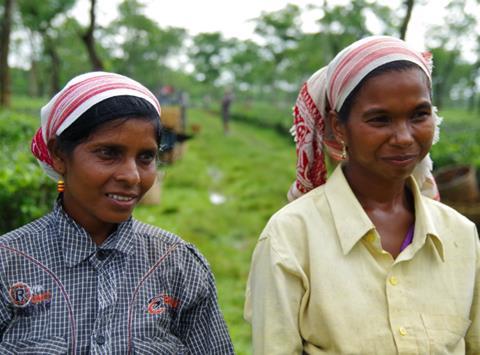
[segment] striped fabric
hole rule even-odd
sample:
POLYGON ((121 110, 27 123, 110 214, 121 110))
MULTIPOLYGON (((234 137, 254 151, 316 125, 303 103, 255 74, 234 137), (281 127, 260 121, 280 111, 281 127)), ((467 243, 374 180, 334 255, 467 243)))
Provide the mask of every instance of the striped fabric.
POLYGON ((146 100, 156 108, 160 116, 161 110, 159 102, 156 98, 149 90, 139 83, 127 77, 118 74, 105 72, 93 72, 80 75, 74 78, 41 109, 41 126, 36 133, 32 141, 31 148, 32 152, 37 159, 44 170, 53 180, 59 180, 59 175, 52 169, 52 161, 46 145, 50 139, 60 134, 74 122, 86 111, 91 107, 104 100, 115 96, 126 95, 134 96, 142 98, 146 100))
MULTIPOLYGON (((293 110, 294 122, 291 132, 295 136, 297 156, 297 169, 296 180, 291 187, 287 197, 291 201, 316 187, 325 183, 327 176, 324 148, 327 154, 336 161, 340 160, 342 146, 335 140, 327 121, 324 119, 327 109, 335 109, 338 113, 349 95, 368 73, 387 63, 403 60, 417 64, 425 73, 431 82, 432 57, 430 53, 419 53, 408 47, 404 41, 393 37, 385 36, 372 36, 358 41, 343 49, 330 63, 313 74, 302 86, 293 110)), ((431 171, 434 166, 428 154, 417 166, 413 174, 425 195, 438 199, 438 191, 431 171)), ((439 125, 442 119, 437 116, 434 108, 434 117, 436 121, 436 128, 434 143, 439 139, 439 125)))
POLYGON ((141 223, 132 218, 122 223, 100 248, 95 245, 86 231, 68 216, 58 201, 53 212, 38 220, 0 237, 0 354, 209 354, 234 354, 227 328, 218 306, 214 279, 207 262, 195 248, 174 235, 158 228, 141 223))

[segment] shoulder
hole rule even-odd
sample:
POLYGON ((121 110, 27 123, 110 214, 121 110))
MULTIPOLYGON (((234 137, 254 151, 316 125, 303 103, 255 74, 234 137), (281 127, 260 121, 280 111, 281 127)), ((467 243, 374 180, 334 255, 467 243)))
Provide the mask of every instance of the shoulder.
MULTIPOLYGON (((9 247, 19 246, 23 245, 24 246, 37 242, 40 236, 51 235, 50 231, 52 230, 53 226, 53 217, 52 212, 42 217, 16 229, 5 234, 0 237, 0 246, 11 246, 9 247)), ((46 242, 46 240, 42 238, 42 242, 46 242)))
MULTIPOLYGON (((323 186, 320 186, 286 205, 274 214, 267 223, 259 238, 256 249, 260 250, 264 253, 268 250, 282 260, 299 259, 305 259, 311 244, 314 238, 318 239, 319 236, 325 236, 330 232, 333 221, 323 186)), ((323 241, 329 238, 319 238, 323 241)))
POLYGON ((478 232, 475 224, 464 216, 451 207, 427 197, 423 197, 428 213, 432 223, 437 231, 446 248, 456 255, 458 253, 463 256, 470 255, 474 255, 479 245, 478 232))
POLYGON ((324 185, 316 188, 295 200, 289 203, 276 212, 269 220, 264 230, 264 234, 274 231, 300 232, 312 224, 321 225, 326 214, 329 214, 328 202, 325 193, 324 185))
POLYGON ((133 229, 135 234, 139 237, 145 248, 150 253, 159 254, 170 253, 174 253, 176 262, 185 265, 189 265, 202 271, 208 273, 210 272, 210 266, 205 258, 194 245, 185 241, 175 234, 158 227, 133 219, 133 229))
POLYGON ((475 224, 466 217, 451 207, 441 202, 431 199, 427 197, 423 197, 423 200, 426 206, 435 225, 445 229, 454 229, 458 231, 466 230, 470 231, 475 229, 475 224))

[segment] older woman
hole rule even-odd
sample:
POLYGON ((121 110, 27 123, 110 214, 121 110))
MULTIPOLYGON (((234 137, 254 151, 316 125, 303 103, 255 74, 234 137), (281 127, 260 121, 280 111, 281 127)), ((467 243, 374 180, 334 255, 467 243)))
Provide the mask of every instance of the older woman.
POLYGON ((261 235, 254 253, 247 289, 245 316, 252 323, 254 354, 480 354, 480 245, 475 225, 452 209, 426 196, 437 197, 428 153, 434 139, 438 120, 431 99, 431 55, 418 53, 398 39, 381 36, 367 38, 354 43, 339 53, 328 66, 315 73, 302 88, 295 109, 295 124, 298 160, 297 180, 288 195, 293 201, 273 216, 261 235), (326 182, 324 145, 342 161, 326 182))
POLYGON ((95 71, 76 77, 41 110, 41 127, 32 141, 32 150, 47 174, 58 181, 59 196, 51 213, 0 238, 0 354, 82 354, 87 353, 110 354, 232 354, 233 350, 226 326, 218 307, 214 279, 206 261, 195 248, 171 233, 135 220, 131 216, 134 207, 154 182, 161 129, 159 103, 151 92, 136 81, 117 74, 95 71))

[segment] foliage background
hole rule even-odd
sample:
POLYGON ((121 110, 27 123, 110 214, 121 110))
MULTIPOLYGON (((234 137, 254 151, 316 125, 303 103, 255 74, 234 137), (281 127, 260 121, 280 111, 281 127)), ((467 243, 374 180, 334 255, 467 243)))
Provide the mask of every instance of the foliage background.
MULTIPOLYGON (((76 0, 56 0, 44 1, 16 0, 13 7, 11 51, 18 65, 9 68, 9 93, 12 100, 2 102, 0 108, 0 209, 0 235, 49 211, 56 195, 54 182, 47 179, 29 152, 29 142, 38 126, 40 106, 73 76, 94 69, 113 71, 133 77, 157 93, 163 85, 173 85, 178 93, 183 92, 190 96, 186 131, 195 137, 187 142, 184 157, 173 164, 158 167, 164 174, 161 204, 154 206, 139 206, 135 213, 137 218, 172 231, 198 246, 210 262, 217 281, 220 301, 238 354, 250 354, 250 329, 242 317, 244 290, 252 251, 258 236, 269 217, 286 203, 286 192, 295 175, 295 148, 288 130, 292 124, 291 111, 299 87, 309 75, 325 64, 344 46, 355 40, 370 34, 400 35, 400 28, 405 22, 408 5, 429 4, 426 0, 393 2, 387 6, 380 2, 355 0, 343 6, 324 1, 306 8, 291 4, 278 11, 261 14, 254 20, 258 41, 226 38, 219 32, 190 35, 188 29, 163 27, 150 18, 141 0, 122 0, 118 10, 119 16, 106 26, 80 24, 76 13, 72 13, 76 0), (223 135, 219 118, 220 100, 226 89, 234 89, 235 97, 232 112, 234 122, 230 136, 223 135), (316 31, 308 34, 302 30, 301 15, 315 9, 320 11, 316 31), (213 193, 226 197, 223 204, 212 204, 213 193), (101 63, 94 63, 90 52, 93 48, 101 63), (88 42, 88 31, 93 31, 93 42, 88 42), (376 32, 371 30, 372 21, 378 24, 376 32)), ((429 28, 429 47, 435 58, 433 94, 444 120, 440 142, 431 149, 436 168, 452 164, 474 164, 480 172, 480 102, 479 98, 480 42, 476 12, 464 9, 478 9, 480 0, 454 0, 449 2, 443 26, 429 28)), ((1 0, 0 7, 3 34, 7 5, 8 0, 1 0)))

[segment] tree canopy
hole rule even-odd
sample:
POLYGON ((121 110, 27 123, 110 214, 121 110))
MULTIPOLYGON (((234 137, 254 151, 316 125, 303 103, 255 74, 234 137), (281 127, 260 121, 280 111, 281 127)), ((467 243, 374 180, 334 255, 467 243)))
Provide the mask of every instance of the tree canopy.
MULTIPOLYGON (((28 0, 3 0, 0 9, 2 20, 2 62, 0 68, 2 87, 8 89, 8 66, 5 58, 8 48, 8 33, 27 33, 23 46, 29 48, 30 57, 21 59, 21 66, 13 68, 14 74, 11 85, 14 92, 35 95, 46 95, 57 91, 60 85, 74 75, 90 70, 105 69, 134 77, 154 90, 165 84, 175 85, 199 95, 220 93, 225 86, 234 86, 238 96, 275 100, 290 99, 304 80, 327 62, 339 51, 353 41, 372 34, 386 34, 404 37, 411 17, 419 6, 426 4, 427 0, 406 0, 387 6, 371 0, 355 0, 343 5, 330 1, 325 1, 302 8, 291 3, 279 10, 261 13, 254 21, 256 40, 241 40, 237 38, 226 38, 219 32, 189 34, 188 29, 163 26, 149 17, 143 0, 122 0, 118 6, 118 16, 107 25, 99 26, 96 21, 96 5, 106 0, 90 0, 89 14, 84 14, 89 20, 87 25, 78 23, 79 14, 71 11, 77 0, 32 1, 28 0), (315 31, 307 32, 303 29, 302 16, 311 11, 318 13, 315 31)), ((442 26, 431 27, 428 32, 430 49, 435 57, 435 79, 433 90, 439 105, 463 105, 475 110, 479 107, 480 37, 479 22, 477 16, 480 0, 451 0, 442 26), (465 43, 473 44, 466 50, 465 43)), ((21 55, 12 50, 11 57, 17 57, 21 55)))

